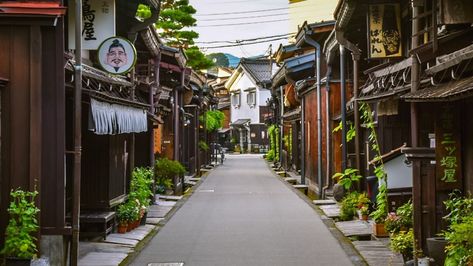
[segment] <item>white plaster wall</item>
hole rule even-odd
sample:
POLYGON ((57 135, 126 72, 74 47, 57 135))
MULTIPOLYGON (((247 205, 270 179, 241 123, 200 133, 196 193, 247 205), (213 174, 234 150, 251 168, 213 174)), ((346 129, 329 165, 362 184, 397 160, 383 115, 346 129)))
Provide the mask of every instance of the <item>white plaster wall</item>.
MULTIPOLYGON (((248 76, 242 72, 242 76, 234 83, 229 91, 240 90, 241 98, 239 107, 235 107, 232 101, 231 110, 231 122, 234 122, 239 119, 251 119, 251 124, 259 123, 259 109, 257 105, 252 108, 247 104, 247 96, 248 92, 243 91, 252 87, 257 87, 248 76)), ((258 95, 256 95, 256 101, 258 104, 258 95)))
POLYGON ((387 174, 387 179, 388 189, 395 188, 401 188, 412 187, 412 165, 407 165, 404 163, 405 159, 405 155, 403 154, 385 163, 385 170, 387 174))

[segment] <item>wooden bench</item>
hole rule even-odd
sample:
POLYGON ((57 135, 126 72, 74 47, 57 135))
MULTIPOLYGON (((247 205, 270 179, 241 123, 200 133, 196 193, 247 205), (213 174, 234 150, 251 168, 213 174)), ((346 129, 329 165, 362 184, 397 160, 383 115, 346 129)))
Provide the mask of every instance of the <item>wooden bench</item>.
POLYGON ((80 226, 81 230, 80 235, 83 236, 102 236, 105 240, 107 235, 112 231, 115 223, 115 212, 89 212, 87 211, 80 214, 80 226))

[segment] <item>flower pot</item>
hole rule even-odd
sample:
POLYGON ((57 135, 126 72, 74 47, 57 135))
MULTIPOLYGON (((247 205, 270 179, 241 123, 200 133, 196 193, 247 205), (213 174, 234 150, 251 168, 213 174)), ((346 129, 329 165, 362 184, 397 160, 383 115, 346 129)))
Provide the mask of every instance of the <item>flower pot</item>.
POLYGON ((365 214, 361 214, 360 219, 360 220, 367 221, 369 217, 369 215, 365 214))
POLYGON ((446 257, 445 248, 448 242, 442 237, 434 237, 430 238, 427 238, 426 240, 429 257, 433 258, 434 260, 433 266, 434 265, 444 265, 445 259, 446 257))
POLYGON ((129 221, 127 225, 127 232, 131 232, 129 231, 133 230, 133 222, 129 221))
POLYGON ((373 231, 373 235, 377 237, 387 237, 390 235, 386 232, 384 223, 373 223, 372 225, 373 231))
POLYGON ((137 228, 139 226, 140 222, 139 218, 137 221, 136 219, 133 223, 133 229, 137 228))
POLYGON ((123 234, 127 232, 128 224, 126 223, 120 223, 117 228, 118 233, 123 234))
POLYGON ((27 266, 31 265, 31 259, 24 259, 13 257, 7 257, 5 260, 6 264, 4 265, 9 266, 27 266))

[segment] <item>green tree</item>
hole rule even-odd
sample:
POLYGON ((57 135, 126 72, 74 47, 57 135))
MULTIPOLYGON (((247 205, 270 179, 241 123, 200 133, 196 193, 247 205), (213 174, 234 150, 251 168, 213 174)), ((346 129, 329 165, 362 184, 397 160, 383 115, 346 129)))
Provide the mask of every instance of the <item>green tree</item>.
POLYGON ((206 111, 204 115, 200 116, 199 118, 201 122, 205 122, 206 124, 206 130, 209 132, 213 132, 218 130, 218 129, 223 127, 223 123, 225 118, 225 116, 223 112, 218 110, 208 110, 210 111, 206 111), (204 116, 205 114, 205 119, 204 121, 204 116))
POLYGON ((155 24, 157 28, 162 30, 161 36, 167 40, 167 44, 171 46, 183 48, 188 59, 188 65, 197 70, 206 69, 213 66, 213 62, 205 56, 195 44, 194 39, 198 38, 198 33, 192 30, 185 30, 186 27, 191 27, 196 25, 196 20, 193 16, 196 12, 193 6, 189 4, 189 0, 162 0, 161 7, 160 17, 157 23, 155 24))

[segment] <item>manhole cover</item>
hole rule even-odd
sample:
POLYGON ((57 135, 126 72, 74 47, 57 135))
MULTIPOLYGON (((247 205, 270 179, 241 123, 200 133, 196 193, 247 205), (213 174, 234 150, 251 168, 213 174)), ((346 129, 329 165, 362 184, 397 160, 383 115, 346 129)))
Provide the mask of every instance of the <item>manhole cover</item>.
POLYGON ((199 190, 199 192, 210 193, 214 192, 214 190, 212 189, 202 189, 204 190, 199 190))
POLYGON ((182 266, 185 264, 182 262, 174 262, 170 263, 149 263, 148 266, 182 266))

